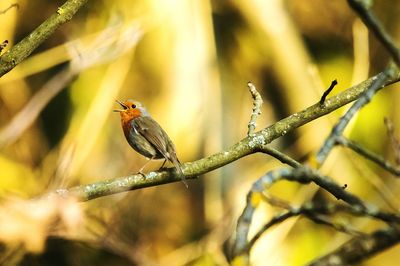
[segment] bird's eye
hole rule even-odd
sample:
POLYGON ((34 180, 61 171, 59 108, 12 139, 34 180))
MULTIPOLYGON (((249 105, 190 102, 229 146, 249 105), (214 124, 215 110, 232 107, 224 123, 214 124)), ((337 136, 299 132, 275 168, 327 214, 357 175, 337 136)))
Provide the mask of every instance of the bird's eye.
POLYGON ((131 106, 133 109, 137 107, 135 106, 137 105, 133 104, 131 106))

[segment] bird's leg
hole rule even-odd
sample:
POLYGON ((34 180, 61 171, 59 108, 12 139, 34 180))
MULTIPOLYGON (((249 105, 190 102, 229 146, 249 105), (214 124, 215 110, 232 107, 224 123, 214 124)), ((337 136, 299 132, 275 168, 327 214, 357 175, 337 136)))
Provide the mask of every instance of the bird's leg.
POLYGON ((148 160, 139 170, 138 173, 144 176, 146 175, 142 172, 145 167, 156 157, 154 156, 148 160))
POLYGON ((167 159, 164 159, 164 161, 160 168, 158 169, 161 170, 162 169, 167 161, 167 159))

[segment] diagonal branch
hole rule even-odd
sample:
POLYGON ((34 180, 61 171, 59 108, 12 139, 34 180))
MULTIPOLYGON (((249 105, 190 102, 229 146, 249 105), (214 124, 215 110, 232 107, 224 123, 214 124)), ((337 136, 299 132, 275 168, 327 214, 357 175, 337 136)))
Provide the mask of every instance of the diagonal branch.
POLYGON ((331 151, 337 143, 337 138, 341 136, 349 122, 360 109, 371 101, 372 97, 383 87, 385 83, 397 76, 397 67, 393 64, 389 64, 389 66, 382 72, 373 78, 373 82, 365 92, 350 108, 340 119, 338 123, 334 126, 330 134, 316 156, 317 164, 318 166, 322 165, 331 151))
POLYGON ((385 117, 384 119, 384 123, 387 129, 387 134, 390 139, 391 144, 395 157, 395 161, 398 166, 400 163, 400 143, 396 136, 394 126, 392 122, 389 118, 385 117))
POLYGON ((9 6, 5 9, 4 10, 0 10, 0 15, 4 14, 8 11, 13 8, 19 9, 19 5, 16 3, 12 4, 9 5, 11 6, 9 6))
POLYGON ((359 16, 367 27, 373 32, 378 40, 382 43, 385 48, 390 54, 398 66, 400 64, 400 49, 396 45, 393 39, 387 32, 379 20, 371 10, 369 10, 371 1, 363 0, 348 0, 348 3, 359 16))
MULTIPOLYGON (((256 133, 252 136, 247 137, 225 150, 193 162, 183 163, 183 169, 185 176, 189 179, 193 179, 201 175, 223 166, 250 154, 258 152, 264 152, 265 145, 293 130, 333 111, 360 97, 382 73, 377 75, 326 100, 323 107, 317 103, 301 111, 281 120, 270 126, 256 133)), ((179 177, 172 168, 161 171, 147 173, 146 178, 141 175, 134 175, 126 176, 104 180, 90 184, 78 186, 68 189, 60 189, 54 193, 64 196, 71 195, 76 196, 78 200, 85 201, 121 192, 170 183, 180 181, 179 177)), ((400 72, 397 72, 394 79, 385 80, 384 86, 389 85, 398 81, 400 77, 400 72)))
POLYGON ((359 263, 372 256, 400 242, 400 231, 392 227, 387 228, 382 230, 378 230, 369 235, 365 236, 359 237, 354 238, 349 241, 341 246, 341 247, 325 256, 318 258, 310 263, 309 266, 339 265, 351 265, 359 263))
POLYGON ((5 54, 0 57, 0 77, 7 73, 20 63, 26 58, 41 44, 57 29, 63 24, 72 19, 75 14, 88 0, 68 0, 51 16, 40 25, 32 32, 22 40, 18 43, 9 49, 5 54))
POLYGON ((346 138, 342 136, 342 137, 337 138, 337 143, 346 147, 361 155, 367 159, 375 163, 387 171, 396 176, 400 176, 400 169, 392 164, 381 156, 370 151, 364 148, 355 142, 346 138))

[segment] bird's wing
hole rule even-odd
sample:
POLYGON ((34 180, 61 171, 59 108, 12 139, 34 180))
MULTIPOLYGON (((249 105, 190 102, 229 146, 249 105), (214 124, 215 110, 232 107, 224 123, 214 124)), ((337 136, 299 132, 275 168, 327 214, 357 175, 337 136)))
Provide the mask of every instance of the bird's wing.
POLYGON ((134 129, 141 135, 165 157, 165 158, 170 160, 169 147, 169 143, 171 143, 170 139, 166 133, 156 121, 150 117, 139 117, 132 120, 132 125, 134 129))

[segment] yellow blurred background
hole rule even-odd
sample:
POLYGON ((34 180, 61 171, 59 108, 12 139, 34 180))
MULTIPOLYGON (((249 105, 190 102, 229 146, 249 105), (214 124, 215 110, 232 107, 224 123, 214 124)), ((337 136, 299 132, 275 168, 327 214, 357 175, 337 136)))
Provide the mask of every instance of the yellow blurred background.
MULTIPOLYGON (((178 183, 119 194, 81 203, 69 200, 35 201, 28 200, 54 190, 135 173, 147 160, 131 149, 123 135, 118 114, 111 112, 116 106, 115 100, 132 98, 140 101, 163 127, 176 145, 181 162, 192 161, 225 149, 245 137, 253 103, 246 85, 251 80, 264 97, 263 111, 257 122, 259 130, 316 102, 333 79, 338 79, 333 95, 381 71, 390 58, 347 5, 346 1, 285 1, 279 0, 185 1, 181 0, 157 1, 102 0, 90 2, 69 22, 59 29, 26 60, 0 79, 0 240, 6 249, 1 263, 25 262, 30 265, 110 265, 227 265, 226 252, 233 237, 237 219, 245 203, 245 197, 253 182, 267 171, 285 166, 268 156, 259 154, 252 155, 189 182, 189 189, 178 183)), ((268 232, 258 241, 251 254, 253 265, 301 265, 334 249, 350 237, 301 218, 288 221, 268 232)), ((347 183, 350 191, 382 208, 399 208, 399 185, 393 177, 349 151, 336 147, 321 171, 342 183, 347 183)), ((395 85, 378 94, 370 104, 360 112, 346 131, 346 135, 393 161, 394 153, 383 122, 384 117, 391 119, 397 129, 400 122, 398 92, 395 85)), ((7 39, 13 46, 53 13, 64 1, 20 0, 17 7, 0 15, 0 42, 7 39)), ((342 109, 315 121, 270 144, 300 161, 319 149, 335 122, 346 109, 342 109)), ((332 198, 310 186, 300 186, 286 182, 273 187, 272 193, 296 205, 316 197, 332 198)), ((373 8, 394 39, 399 39, 400 5, 394 0, 377 2, 373 8)), ((368 261, 363 265, 391 265, 400 258, 399 248, 393 248, 368 261)), ((266 205, 258 210, 253 221, 252 232, 264 224, 277 210, 266 205)), ((364 219, 336 218, 339 222, 352 223, 355 228, 367 232, 382 226, 364 219)), ((4 10, 15 1, 5 0, 0 2, 0 10, 4 10)), ((149 169, 159 169, 161 162, 151 162, 149 169)))

